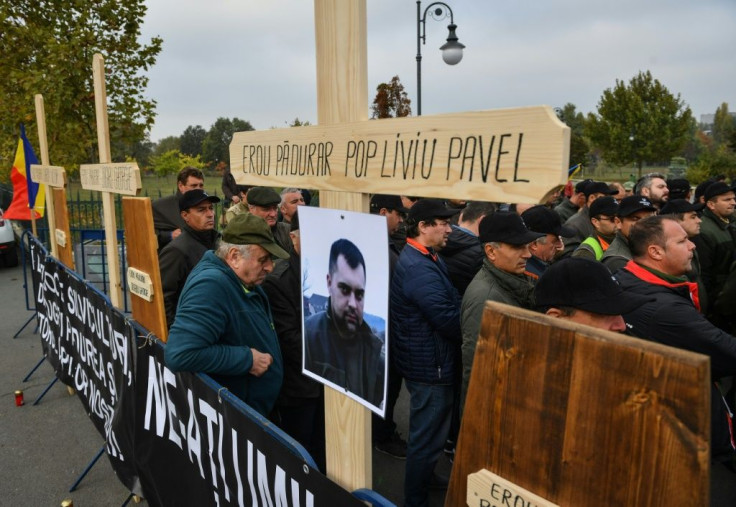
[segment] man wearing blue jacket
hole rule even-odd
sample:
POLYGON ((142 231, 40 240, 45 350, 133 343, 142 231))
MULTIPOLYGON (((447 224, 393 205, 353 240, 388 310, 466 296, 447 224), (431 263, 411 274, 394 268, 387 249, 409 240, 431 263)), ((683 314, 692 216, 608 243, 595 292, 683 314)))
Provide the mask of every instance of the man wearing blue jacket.
POLYGON ((457 211, 446 208, 440 199, 420 199, 409 210, 407 221, 407 240, 393 274, 390 293, 391 321, 394 339, 391 350, 397 368, 403 376, 411 398, 410 421, 404 489, 405 501, 404 505, 408 507, 428 505, 428 489, 431 485, 435 466, 442 452, 449 431, 454 395, 454 384, 459 361, 457 346, 461 339, 460 320, 460 298, 449 278, 447 268, 434 250, 444 246, 451 231, 449 219, 457 211))
POLYGON ((276 244, 270 229, 263 219, 251 214, 237 215, 228 225, 214 252, 208 251, 190 274, 181 293, 175 319, 165 349, 166 366, 175 372, 188 371, 206 373, 265 417, 271 412, 280 390, 283 377, 283 362, 267 296, 259 286, 273 269, 272 256, 287 259, 288 253, 276 244))

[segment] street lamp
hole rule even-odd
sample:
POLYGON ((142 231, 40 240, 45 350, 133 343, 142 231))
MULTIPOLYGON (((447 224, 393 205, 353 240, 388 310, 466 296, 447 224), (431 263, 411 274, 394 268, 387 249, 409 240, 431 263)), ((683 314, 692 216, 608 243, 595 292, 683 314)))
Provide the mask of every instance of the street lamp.
POLYGON ((455 32, 457 27, 454 23, 453 13, 450 7, 443 2, 434 2, 428 5, 422 13, 421 6, 421 0, 417 0, 417 54, 416 58, 417 64, 417 115, 421 117, 421 45, 426 43, 426 21, 428 13, 435 20, 440 21, 449 17, 451 22, 448 26, 448 32, 447 42, 440 47, 443 59, 447 65, 455 65, 461 61, 463 54, 464 45, 458 42, 458 38, 455 32))

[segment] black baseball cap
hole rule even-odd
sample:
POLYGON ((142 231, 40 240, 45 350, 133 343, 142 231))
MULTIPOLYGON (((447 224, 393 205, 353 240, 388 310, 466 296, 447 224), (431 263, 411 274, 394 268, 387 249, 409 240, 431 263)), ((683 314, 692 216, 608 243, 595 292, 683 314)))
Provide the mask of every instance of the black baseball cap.
POLYGON ((619 207, 618 201, 613 196, 602 196, 595 200, 589 207, 589 216, 592 218, 602 215, 612 217, 617 215, 619 207))
POLYGON ((408 213, 409 209, 403 206, 400 196, 395 195, 379 194, 375 194, 371 197, 370 204, 370 209, 377 212, 384 208, 390 210, 394 210, 403 213, 408 213))
POLYGON ((669 200, 684 198, 690 190, 690 184, 688 180, 683 178, 666 179, 666 183, 669 190, 669 200))
POLYGON ((621 200, 617 214, 618 217, 622 218, 627 217, 639 211, 657 211, 657 210, 648 198, 640 195, 635 195, 629 196, 621 200))
POLYGON ((539 278, 534 289, 535 303, 538 310, 545 311, 551 307, 568 307, 605 315, 620 315, 628 313, 646 303, 655 300, 628 291, 624 291, 605 265, 597 261, 576 257, 568 257, 552 264, 539 278))
POLYGON ((193 189, 184 193, 179 197, 178 202, 180 212, 188 209, 199 204, 204 201, 208 201, 212 203, 216 203, 220 202, 220 198, 216 196, 210 196, 202 189, 193 189))
POLYGON ((494 242, 501 242, 513 245, 523 245, 531 242, 547 234, 530 231, 526 226, 522 217, 513 212, 505 211, 498 211, 484 217, 479 224, 479 239, 481 243, 494 242))
POLYGON ((266 206, 271 206, 280 204, 281 200, 281 196, 271 187, 253 187, 247 192, 246 198, 249 205, 266 206))
POLYGON ((586 197, 586 198, 593 194, 598 193, 606 195, 615 195, 619 191, 610 189, 607 183, 598 181, 592 181, 585 186, 583 191, 586 197))
POLYGON ((705 201, 709 200, 720 195, 730 192, 734 192, 734 188, 730 186, 724 182, 716 181, 710 185, 705 189, 704 194, 705 201))
POLYGON ((438 199, 418 199, 408 211, 408 219, 416 223, 423 221, 428 221, 437 218, 448 218, 456 214, 461 210, 447 208, 442 200, 438 199))
POLYGON ((524 211, 521 215, 524 223, 529 230, 537 233, 552 234, 556 236, 569 237, 575 236, 576 232, 573 228, 562 225, 560 217, 556 212, 544 205, 536 205, 524 211))
POLYGON ((576 184, 574 189, 576 193, 580 193, 585 191, 585 187, 589 184, 595 182, 591 179, 586 179, 581 181, 576 184))
POLYGON ((700 197, 704 196, 705 190, 712 184, 716 181, 714 178, 710 178, 697 185, 694 194, 695 201, 699 201, 700 197))
POLYGON ((256 244, 262 247, 273 256, 284 259, 289 258, 289 254, 275 242, 273 235, 270 228, 264 219, 251 213, 241 213, 230 220, 227 225, 222 234, 222 241, 238 245, 243 245, 256 244))
POLYGON ((686 213, 694 211, 699 212, 705 207, 705 203, 691 203, 685 199, 669 199, 661 209, 659 213, 661 215, 686 213))

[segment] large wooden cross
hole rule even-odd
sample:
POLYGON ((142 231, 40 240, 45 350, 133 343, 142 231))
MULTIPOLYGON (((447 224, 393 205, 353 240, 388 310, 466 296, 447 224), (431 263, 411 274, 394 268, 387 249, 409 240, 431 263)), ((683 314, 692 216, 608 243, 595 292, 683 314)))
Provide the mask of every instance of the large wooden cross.
MULTIPOLYGON (((318 126, 236 133, 230 147, 231 170, 237 182, 243 184, 320 189, 320 206, 368 212, 368 192, 509 202, 537 202, 551 189, 565 183, 568 165, 570 130, 558 120, 550 107, 540 107, 368 121, 366 18, 365 0, 315 0, 318 126)), ((336 391, 326 388, 327 475, 348 490, 371 486, 371 420, 369 410, 336 391)))

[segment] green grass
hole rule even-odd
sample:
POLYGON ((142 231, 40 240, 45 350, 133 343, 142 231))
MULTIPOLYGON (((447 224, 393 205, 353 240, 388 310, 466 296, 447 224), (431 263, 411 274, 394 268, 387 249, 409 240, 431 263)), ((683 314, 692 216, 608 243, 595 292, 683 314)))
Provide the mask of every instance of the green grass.
MULTIPOLYGON (((176 175, 171 174, 166 176, 146 175, 141 177, 142 188, 138 196, 148 196, 154 199, 172 194, 176 192, 176 175)), ((77 199, 78 194, 81 201, 90 200, 92 196, 97 197, 98 192, 82 189, 80 181, 69 181, 67 185, 67 196, 71 199, 77 199)), ((205 189, 208 194, 223 197, 223 193, 221 187, 222 177, 216 173, 211 175, 205 175, 205 189)))

